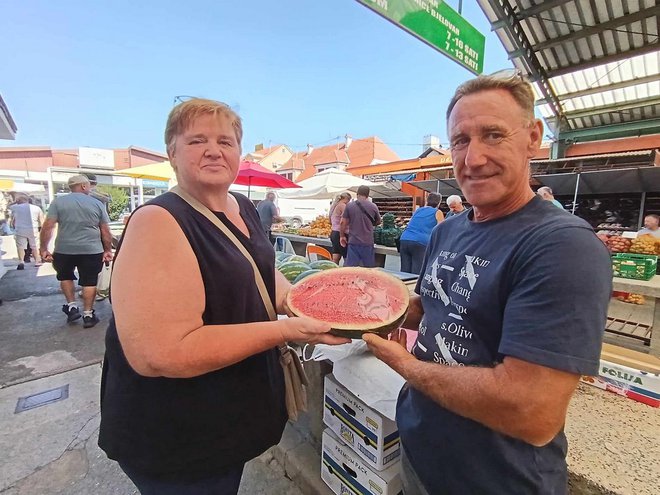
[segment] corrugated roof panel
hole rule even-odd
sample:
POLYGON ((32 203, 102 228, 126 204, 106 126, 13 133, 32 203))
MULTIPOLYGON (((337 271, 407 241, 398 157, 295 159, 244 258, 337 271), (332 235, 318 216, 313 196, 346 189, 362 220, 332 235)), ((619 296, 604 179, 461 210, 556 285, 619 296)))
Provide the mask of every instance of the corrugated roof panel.
MULTIPOLYGON (((536 73, 565 73, 551 78, 548 83, 559 99, 569 121, 569 129, 654 118, 658 118, 658 105, 648 105, 648 99, 660 96, 660 81, 654 79, 660 68, 660 43, 658 39, 659 21, 657 0, 569 0, 562 2, 546 2, 549 6, 544 9, 545 2, 538 0, 477 0, 492 24, 509 15, 507 22, 498 23, 496 33, 508 51, 524 54, 511 59, 515 66, 524 70, 528 68, 536 73), (527 58, 524 42, 519 41, 514 28, 517 24, 521 27, 534 51, 534 57, 527 58), (583 114, 588 108, 625 105, 624 109, 591 116, 583 114), (629 108, 628 103, 644 100, 639 102, 639 107, 629 108), (582 112, 578 118, 571 118, 570 112, 582 112), (610 62, 593 66, 600 58, 610 62), (635 78, 644 78, 642 82, 635 82, 635 78), (645 52, 638 54, 640 48, 645 52)), ((552 105, 539 105, 539 113, 546 117, 552 109, 552 105)), ((537 90, 538 94, 548 95, 537 90)))

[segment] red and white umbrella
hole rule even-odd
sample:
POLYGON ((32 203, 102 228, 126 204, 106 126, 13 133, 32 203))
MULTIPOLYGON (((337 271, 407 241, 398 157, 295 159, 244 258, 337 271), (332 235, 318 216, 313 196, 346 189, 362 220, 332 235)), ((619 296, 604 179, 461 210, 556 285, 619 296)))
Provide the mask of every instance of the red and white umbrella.
POLYGON ((258 186, 276 189, 293 188, 300 188, 301 186, 278 174, 265 168, 257 163, 249 161, 242 161, 240 164, 239 172, 234 184, 248 186, 248 198, 250 197, 250 186, 258 186))

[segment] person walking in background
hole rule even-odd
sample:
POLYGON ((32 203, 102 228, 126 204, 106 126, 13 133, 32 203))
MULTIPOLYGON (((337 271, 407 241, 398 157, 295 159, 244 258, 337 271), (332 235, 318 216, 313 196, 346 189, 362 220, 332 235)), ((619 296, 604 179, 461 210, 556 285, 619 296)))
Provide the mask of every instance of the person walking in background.
POLYGON ((44 261, 52 262, 66 300, 61 310, 67 315, 67 321, 70 323, 83 317, 83 328, 90 328, 100 322, 93 308, 98 277, 104 262, 110 262, 113 257, 111 249, 112 236, 110 231, 108 214, 102 203, 90 196, 91 186, 88 178, 84 175, 76 175, 69 178, 68 185, 71 193, 55 198, 49 207, 47 216, 41 231, 41 255, 44 261), (74 283, 76 276, 74 271, 77 267, 79 284, 82 288, 84 308, 81 314, 76 301, 74 283), (54 251, 51 255, 48 248, 56 224, 58 231, 54 251))
POLYGON ((432 231, 438 223, 444 220, 444 215, 438 208, 442 200, 442 196, 437 193, 429 193, 426 202, 426 206, 418 208, 413 214, 406 228, 402 234, 400 240, 400 255, 401 265, 400 269, 402 272, 419 274, 421 269, 425 253, 430 237, 432 231))
POLYGON ((261 223, 263 229, 272 244, 274 241, 272 234, 272 224, 281 222, 281 218, 279 216, 279 210, 274 201, 276 197, 275 193, 271 191, 267 193, 265 199, 259 202, 257 206, 257 210, 261 223))
POLYGON ((44 214, 41 208, 36 205, 30 203, 28 197, 24 195, 18 196, 15 204, 10 207, 11 217, 10 226, 13 228, 19 262, 16 270, 24 270, 24 265, 26 258, 26 248, 31 247, 36 262, 35 266, 41 266, 42 262, 36 240, 39 236, 39 232, 44 222, 44 214))
POLYGON ((356 200, 347 204, 344 210, 340 224, 340 245, 347 248, 347 254, 343 266, 354 266, 375 267, 373 228, 381 223, 381 217, 377 205, 369 201, 370 187, 362 185, 358 187, 356 200), (350 229, 350 237, 348 234, 350 229))
POLYGON ((555 199, 551 188, 547 186, 543 186, 537 190, 537 194, 544 200, 549 201, 557 207, 564 210, 564 209, 560 202, 555 199))
MULTIPOLYGON (((329 213, 329 217, 331 221, 331 231, 330 238, 332 245, 332 258, 335 263, 339 264, 342 257, 345 259, 347 255, 347 247, 341 245, 340 238, 340 225, 342 216, 346 206, 351 200, 351 194, 347 192, 344 192, 337 196, 330 207, 329 213)), ((349 233, 347 229, 346 233, 346 237, 348 237, 349 233)))
POLYGON ((451 217, 462 213, 466 210, 463 204, 461 197, 457 195, 450 195, 446 201, 449 210, 444 219, 447 219, 451 217))

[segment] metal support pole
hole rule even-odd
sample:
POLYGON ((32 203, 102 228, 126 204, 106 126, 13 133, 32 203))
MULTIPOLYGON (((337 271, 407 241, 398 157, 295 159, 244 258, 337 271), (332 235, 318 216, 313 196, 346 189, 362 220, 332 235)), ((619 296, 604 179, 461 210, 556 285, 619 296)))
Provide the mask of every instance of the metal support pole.
POLYGON ((576 178, 576 182, 574 195, 572 211, 571 213, 574 214, 576 209, 577 203, 577 198, 579 187, 580 177, 580 173, 578 173, 576 178))
POLYGON ((48 175, 48 190, 49 204, 53 202, 54 196, 54 188, 52 171, 51 167, 47 167, 48 175))
POLYGON ((144 193, 143 183, 142 179, 139 179, 138 190, 138 206, 140 206, 144 204, 143 191, 144 193))
POLYGON ((458 13, 462 15, 462 0, 459 0, 458 5, 458 13))
MULTIPOLYGON (((641 201, 639 213, 638 224, 638 229, 636 230, 640 230, 643 226, 644 222, 644 213, 646 198, 646 192, 644 191, 641 196, 641 201)), ((657 301, 656 304, 658 304, 657 301)), ((660 328, 659 331, 660 333, 660 328)))

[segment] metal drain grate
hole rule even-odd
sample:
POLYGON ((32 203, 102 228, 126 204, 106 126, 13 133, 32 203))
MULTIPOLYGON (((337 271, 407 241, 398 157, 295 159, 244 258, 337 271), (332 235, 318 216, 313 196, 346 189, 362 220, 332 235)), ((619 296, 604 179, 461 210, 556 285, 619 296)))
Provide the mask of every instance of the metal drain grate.
POLYGON ((67 399, 69 395, 69 384, 63 386, 28 396, 19 398, 15 411, 15 414, 39 407, 63 400, 67 399))

